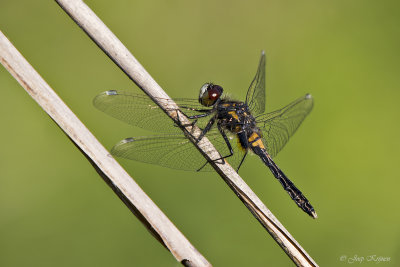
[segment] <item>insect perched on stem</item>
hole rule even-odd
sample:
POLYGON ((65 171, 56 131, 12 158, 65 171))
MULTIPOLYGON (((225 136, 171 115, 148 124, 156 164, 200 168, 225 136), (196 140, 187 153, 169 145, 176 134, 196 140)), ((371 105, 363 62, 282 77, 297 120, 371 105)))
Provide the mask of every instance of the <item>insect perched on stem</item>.
MULTIPOLYGON (((203 130, 196 141, 200 141, 205 135, 210 140, 220 153, 222 158, 226 159, 238 171, 249 151, 259 156, 262 161, 271 171, 298 206, 313 218, 317 218, 316 212, 305 196, 287 177, 274 162, 272 158, 277 155, 311 110, 313 105, 313 99, 309 93, 279 110, 265 114, 265 54, 262 52, 257 72, 248 90, 245 102, 233 100, 222 96, 224 90, 221 86, 211 83, 206 83, 201 87, 199 99, 174 99, 182 112, 198 126, 203 130), (232 145, 232 138, 237 140, 237 145, 232 145)), ((150 130, 165 132, 166 134, 124 139, 118 143, 112 148, 111 153, 116 156, 138 161, 155 164, 176 169, 204 171, 212 170, 202 156, 186 137, 166 117, 160 107, 150 100, 147 96, 126 91, 109 90, 96 96, 93 102, 96 108, 116 118, 135 126, 150 130)), ((168 104, 169 99, 158 99, 160 103, 168 104)))

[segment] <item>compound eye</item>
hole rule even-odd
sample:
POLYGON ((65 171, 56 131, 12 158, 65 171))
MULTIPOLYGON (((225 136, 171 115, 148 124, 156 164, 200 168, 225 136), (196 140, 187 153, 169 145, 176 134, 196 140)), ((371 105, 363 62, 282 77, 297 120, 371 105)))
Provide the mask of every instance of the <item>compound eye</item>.
POLYGON ((212 84, 213 83, 205 83, 200 90, 199 101, 202 105, 206 106, 210 106, 214 105, 217 100, 221 97, 223 90, 223 88, 221 86, 212 84))
POLYGON ((215 85, 211 86, 213 87, 209 87, 208 92, 209 99, 214 101, 218 100, 221 96, 223 90, 221 86, 215 85))

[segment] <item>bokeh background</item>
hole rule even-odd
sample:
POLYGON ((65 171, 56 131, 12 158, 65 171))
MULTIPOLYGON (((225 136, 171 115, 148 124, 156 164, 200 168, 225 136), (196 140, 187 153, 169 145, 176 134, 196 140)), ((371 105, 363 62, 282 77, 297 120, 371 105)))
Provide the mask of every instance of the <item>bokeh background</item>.
MULTIPOLYGON (((241 170, 241 175, 311 256, 322 266, 348 266, 354 260, 361 261, 361 266, 377 264, 367 260, 374 256, 390 259, 379 266, 400 266, 399 196, 400 106, 400 21, 398 1, 345 0, 335 1, 164 1, 92 0, 86 2, 123 42, 171 97, 197 97, 199 86, 208 81, 219 83, 236 98, 243 99, 256 70, 260 51, 264 49, 267 55, 267 110, 272 111, 307 93, 311 93, 315 99, 314 109, 275 161, 304 193, 314 206, 320 217, 313 221, 295 205, 269 171, 256 157, 249 157, 241 170)), ((180 266, 171 255, 153 238, 99 177, 87 161, 53 122, 17 83, 2 66, 0 72, 1 103, 0 108, 0 266, 180 266)), ((109 148, 122 138, 152 134, 118 121, 96 110, 91 102, 95 95, 108 89, 126 89, 140 91, 96 46, 54 1, 2 0, 0 4, 0 29, 22 53, 104 145, 109 148)), ((206 258, 216 266, 291 266, 291 261, 228 188, 217 174, 184 172, 125 160, 119 160, 130 174, 206 258)))

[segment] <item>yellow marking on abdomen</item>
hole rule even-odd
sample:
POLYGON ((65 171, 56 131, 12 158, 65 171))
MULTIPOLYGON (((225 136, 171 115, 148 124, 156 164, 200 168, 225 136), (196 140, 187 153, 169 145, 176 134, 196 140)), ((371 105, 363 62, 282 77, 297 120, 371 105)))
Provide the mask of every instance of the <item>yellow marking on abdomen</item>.
POLYGON ((239 119, 237 113, 235 111, 231 111, 227 113, 229 114, 235 119, 239 121, 239 119))
POLYGON ((258 138, 260 138, 259 134, 258 134, 255 132, 252 133, 252 134, 248 139, 249 142, 251 142, 257 139, 258 138))
POLYGON ((257 146, 263 149, 265 149, 265 147, 260 136, 258 136, 260 135, 254 132, 248 139, 248 141, 253 147, 257 147, 257 146))
POLYGON ((254 147, 258 147, 257 146, 263 149, 265 149, 264 145, 261 139, 258 139, 258 140, 252 143, 253 148, 254 147))

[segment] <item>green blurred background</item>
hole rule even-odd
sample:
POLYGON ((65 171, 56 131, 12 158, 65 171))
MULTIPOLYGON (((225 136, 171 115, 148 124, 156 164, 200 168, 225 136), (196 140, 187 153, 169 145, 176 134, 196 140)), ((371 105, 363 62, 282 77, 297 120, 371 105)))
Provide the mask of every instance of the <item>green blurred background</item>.
MULTIPOLYGON (((363 258, 362 266, 377 264, 366 260, 369 256, 390 257, 390 261, 382 262, 379 266, 400 266, 400 219, 398 203, 400 134, 399 114, 400 80, 400 21, 398 1, 345 0, 337 1, 164 1, 92 0, 86 2, 132 52, 171 97, 196 97, 202 83, 211 81, 221 84, 232 96, 243 99, 256 70, 260 51, 264 49, 267 55, 267 110, 272 111, 307 93, 315 97, 315 108, 285 148, 276 159, 277 163, 304 193, 314 206, 319 216, 317 220, 311 219, 295 205, 269 171, 256 157, 248 158, 240 174, 320 266, 348 266, 354 257, 363 258)), ((1 101, 0 110, 1 131, 0 174, 0 266, 180 266, 171 255, 153 238, 99 177, 87 161, 58 128, 2 66, 0 72, 1 101)), ((97 47, 54 1, 0 0, 0 29, 20 51, 104 145, 109 148, 122 138, 151 134, 140 129, 131 127, 96 110, 91 102, 95 95, 108 89, 127 89, 140 91, 97 47)), ((184 172, 125 160, 119 160, 130 174, 206 258, 216 266, 292 266, 291 261, 228 188, 217 174, 184 172)))

